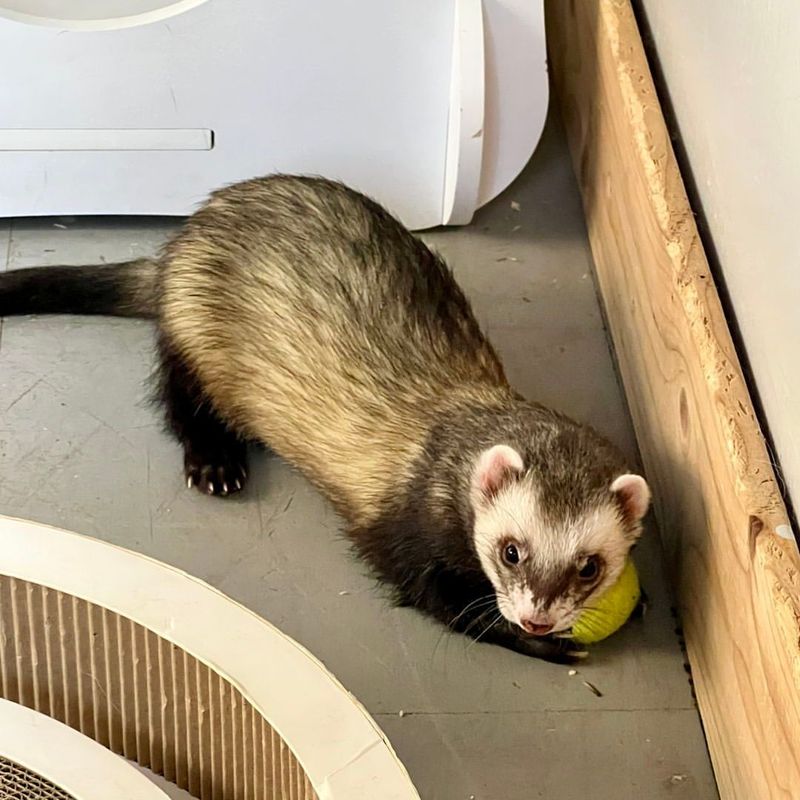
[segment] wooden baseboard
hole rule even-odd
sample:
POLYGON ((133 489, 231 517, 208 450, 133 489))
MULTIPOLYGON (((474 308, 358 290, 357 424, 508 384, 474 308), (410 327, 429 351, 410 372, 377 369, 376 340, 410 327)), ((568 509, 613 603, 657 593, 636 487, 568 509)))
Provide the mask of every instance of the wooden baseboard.
POLYGON ((549 61, 582 193, 599 285, 645 467, 656 496, 656 510, 680 607, 699 705, 721 795, 724 800, 795 799, 800 797, 800 558, 763 438, 684 189, 629 0, 546 0, 549 61))

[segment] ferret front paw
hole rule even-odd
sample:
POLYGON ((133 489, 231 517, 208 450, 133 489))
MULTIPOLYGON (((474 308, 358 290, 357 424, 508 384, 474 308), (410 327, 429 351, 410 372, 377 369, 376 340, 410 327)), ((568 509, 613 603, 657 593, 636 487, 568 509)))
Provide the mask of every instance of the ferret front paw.
POLYGON ((512 648, 521 653, 553 663, 569 665, 579 663, 588 657, 588 651, 580 644, 570 639, 564 638, 546 637, 540 638, 519 636, 512 648))
POLYGON ((188 488, 194 487, 203 494, 225 497, 239 492, 244 488, 247 478, 246 464, 242 453, 241 459, 232 453, 224 453, 212 454, 216 457, 209 458, 209 454, 200 454, 186 451, 184 462, 184 470, 188 488))

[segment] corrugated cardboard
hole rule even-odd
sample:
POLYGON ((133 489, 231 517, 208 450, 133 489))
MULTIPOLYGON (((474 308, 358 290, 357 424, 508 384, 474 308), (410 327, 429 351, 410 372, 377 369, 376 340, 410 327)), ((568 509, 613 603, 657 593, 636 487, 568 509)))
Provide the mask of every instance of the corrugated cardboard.
POLYGON ((33 523, 0 517, 0 691, 3 697, 52 716, 117 752, 160 774, 202 800, 419 800, 406 772, 370 716, 307 651, 256 615, 195 578, 146 557, 85 537, 33 523))

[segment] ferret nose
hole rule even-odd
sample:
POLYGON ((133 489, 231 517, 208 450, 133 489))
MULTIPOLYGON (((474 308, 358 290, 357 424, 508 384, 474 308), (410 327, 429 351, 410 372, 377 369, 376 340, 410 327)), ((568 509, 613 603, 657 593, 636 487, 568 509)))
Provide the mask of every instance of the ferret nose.
POLYGON ((552 631, 553 625, 549 623, 545 623, 535 622, 533 619, 527 618, 521 620, 521 627, 528 633, 538 636, 542 636, 546 635, 552 631))

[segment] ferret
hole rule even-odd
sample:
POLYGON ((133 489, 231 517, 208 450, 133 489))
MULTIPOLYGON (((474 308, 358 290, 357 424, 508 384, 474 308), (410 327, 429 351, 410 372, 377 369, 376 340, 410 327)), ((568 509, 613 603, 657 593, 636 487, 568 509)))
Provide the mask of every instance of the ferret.
POLYGON ((158 392, 169 429, 183 446, 186 482, 206 494, 226 496, 242 490, 247 479, 246 445, 261 442, 298 469, 326 495, 345 521, 349 539, 380 581, 391 586, 397 604, 415 607, 456 631, 530 655, 563 663, 586 655, 565 636, 576 617, 616 580, 640 532, 651 495, 645 479, 629 470, 617 448, 593 430, 520 395, 510 386, 497 353, 482 332, 469 303, 445 262, 376 202, 338 182, 307 176, 272 175, 221 188, 190 218, 157 259, 106 265, 20 269, 0 274, 0 315, 62 313, 154 317, 157 326, 158 392))

